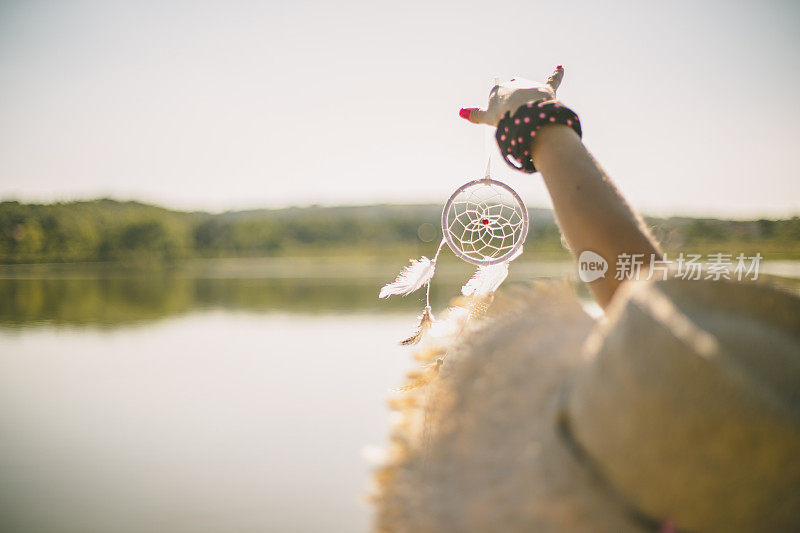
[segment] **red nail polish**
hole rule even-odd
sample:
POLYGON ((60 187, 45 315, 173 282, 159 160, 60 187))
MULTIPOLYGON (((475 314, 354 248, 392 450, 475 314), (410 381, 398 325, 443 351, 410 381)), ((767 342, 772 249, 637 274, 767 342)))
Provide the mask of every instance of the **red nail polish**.
POLYGON ((459 116, 464 119, 469 120, 471 112, 471 110, 467 108, 462 108, 459 112, 459 116))
POLYGON ((559 70, 563 70, 563 66, 562 65, 558 65, 557 68, 559 70))

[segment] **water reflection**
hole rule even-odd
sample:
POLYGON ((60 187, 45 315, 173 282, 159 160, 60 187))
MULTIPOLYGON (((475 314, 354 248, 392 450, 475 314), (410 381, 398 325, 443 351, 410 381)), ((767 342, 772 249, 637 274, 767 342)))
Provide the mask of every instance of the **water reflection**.
MULTIPOLYGON (((422 291, 405 298, 377 299, 379 287, 394 278, 403 261, 353 264, 350 260, 299 260, 237 259, 189 262, 177 268, 132 271, 101 265, 0 266, 0 327, 13 328, 38 324, 111 326, 153 321, 198 310, 215 309, 308 314, 353 313, 407 314, 419 311, 423 300, 422 291)), ((430 294, 434 309, 443 308, 459 291, 461 285, 472 273, 471 266, 447 258, 439 266, 430 294)), ((571 262, 514 262, 508 282, 557 277, 575 278, 571 262)), ((800 261, 785 261, 764 264, 762 275, 775 274, 774 282, 796 288, 800 272, 800 261)), ((576 281, 575 288, 581 297, 589 299, 587 288, 576 281)))
MULTIPOLYGON (((78 325, 95 324, 112 325, 153 320, 194 310, 215 308, 232 310, 297 312, 301 313, 360 312, 389 312, 412 311, 419 307, 419 299, 415 297, 382 301, 377 299, 377 284, 373 282, 359 283, 334 283, 327 281, 300 279, 198 279, 153 275, 144 277, 70 279, 12 279, 0 280, 0 325, 15 326, 44 323, 78 325)), ((432 289, 432 296, 437 301, 445 297, 445 291, 456 295, 457 286, 439 284, 432 289)))
MULTIPOLYGON (((328 260, 286 262, 281 260, 261 260, 203 261, 185 264, 178 268, 142 271, 128 271, 100 265, 68 265, 0 267, 0 327, 15 327, 38 324, 110 326, 155 320, 196 310, 214 309, 259 312, 275 311, 308 314, 331 313, 413 313, 419 310, 423 296, 421 292, 405 298, 377 299, 379 287, 395 277, 402 263, 370 263, 353 266, 352 262, 328 260)), ((443 261, 430 292, 434 308, 444 307, 452 297, 459 294, 460 285, 471 275, 471 267, 459 262, 443 261)), ((569 263, 534 265, 519 264, 512 271, 512 280, 560 274, 569 263)))

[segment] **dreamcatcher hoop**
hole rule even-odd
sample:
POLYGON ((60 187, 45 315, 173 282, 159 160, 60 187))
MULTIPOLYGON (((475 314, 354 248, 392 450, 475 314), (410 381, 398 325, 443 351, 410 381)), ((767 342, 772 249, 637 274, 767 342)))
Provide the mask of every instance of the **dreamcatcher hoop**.
POLYGON ((444 238, 453 253, 464 261, 480 266, 487 266, 501 263, 514 256, 524 243, 529 229, 529 221, 528 212, 523 201, 513 189, 504 183, 493 179, 487 176, 464 184, 451 195, 443 208, 441 220, 444 238), (487 186, 495 189, 494 197, 501 200, 505 194, 510 201, 488 205, 485 200, 492 198, 459 199, 460 195, 470 189, 479 186, 487 186), (504 209, 509 209, 513 212, 508 218, 519 217, 518 223, 507 220, 504 209), (461 236, 453 235, 454 226, 457 232, 461 228, 461 236), (479 241, 480 247, 476 248, 475 240, 479 241), (465 242, 473 249, 465 249, 465 242), (512 239, 511 244, 506 244, 507 239, 512 239), (470 238, 465 240, 468 233, 470 238))

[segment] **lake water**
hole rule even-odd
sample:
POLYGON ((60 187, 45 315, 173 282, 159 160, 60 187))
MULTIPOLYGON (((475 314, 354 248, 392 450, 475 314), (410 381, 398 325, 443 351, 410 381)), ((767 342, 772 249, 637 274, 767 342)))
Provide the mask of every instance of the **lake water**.
MULTIPOLYGON (((364 458, 365 447, 383 444, 388 431, 386 400, 413 363, 396 341, 408 333, 421 306, 418 298, 379 302, 377 288, 395 275, 395 266, 354 270, 335 263, 309 270, 246 262, 201 263, 175 271, 126 272, 89 266, 0 269, 0 441, 0 531, 29 532, 356 532, 369 530, 370 508, 361 501, 368 488, 370 466, 364 458)), ((456 268, 433 286, 436 309, 457 293, 465 271, 456 268)), ((569 271, 568 265, 542 264, 515 268, 517 278, 550 276, 569 271)))
MULTIPOLYGON (((397 265, 355 270, 337 262, 283 265, 260 261, 213 261, 175 270, 129 271, 94 266, 2 267, 0 278, 0 532, 129 532, 368 531, 371 510, 362 500, 368 489, 370 466, 363 456, 366 447, 384 444, 388 429, 386 401, 413 363, 396 341, 408 333, 420 308, 419 298, 378 301, 378 287, 396 274, 397 265)), ((457 286, 445 281, 434 288, 433 299, 439 303, 456 294, 457 286)))

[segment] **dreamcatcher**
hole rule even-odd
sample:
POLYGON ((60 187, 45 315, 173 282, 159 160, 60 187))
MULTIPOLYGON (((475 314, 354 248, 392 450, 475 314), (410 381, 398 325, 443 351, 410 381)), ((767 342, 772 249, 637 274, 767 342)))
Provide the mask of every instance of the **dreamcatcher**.
POLYGON ((413 335, 400 342, 404 345, 416 344, 433 323, 434 319, 430 305, 430 284, 435 272, 436 262, 445 243, 461 259, 477 266, 477 271, 461 290, 464 296, 479 297, 494 293, 507 277, 509 263, 522 253, 522 247, 528 231, 529 222, 527 209, 518 194, 506 184, 491 178, 488 170, 485 178, 468 182, 457 189, 450 197, 444 206, 441 219, 443 238, 432 260, 425 257, 415 260, 401 272, 395 281, 383 286, 378 297, 386 298, 392 295, 407 295, 426 286, 426 304, 413 335))

